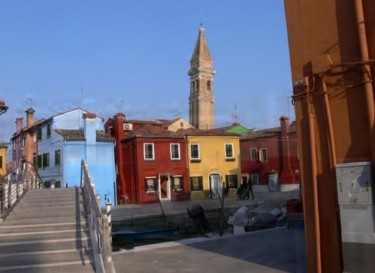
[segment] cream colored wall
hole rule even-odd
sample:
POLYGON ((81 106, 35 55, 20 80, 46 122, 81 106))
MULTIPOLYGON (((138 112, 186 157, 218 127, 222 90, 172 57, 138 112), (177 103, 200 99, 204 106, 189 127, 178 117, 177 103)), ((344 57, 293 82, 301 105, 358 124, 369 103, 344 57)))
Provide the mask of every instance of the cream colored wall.
POLYGON ((168 127, 168 130, 175 132, 180 129, 188 129, 193 127, 190 123, 185 120, 181 118, 177 120, 168 127), (183 124, 181 128, 181 123, 183 124))
POLYGON ((209 175, 215 173, 220 174, 223 182, 225 181, 225 175, 233 174, 237 174, 238 184, 240 184, 241 178, 240 158, 239 137, 235 136, 188 136, 188 148, 187 150, 188 154, 189 176, 203 176, 203 191, 209 191, 209 175), (190 144, 199 144, 200 150, 200 162, 191 162, 190 157, 190 144), (227 161, 225 158, 225 143, 233 143, 235 160, 231 161, 227 161))

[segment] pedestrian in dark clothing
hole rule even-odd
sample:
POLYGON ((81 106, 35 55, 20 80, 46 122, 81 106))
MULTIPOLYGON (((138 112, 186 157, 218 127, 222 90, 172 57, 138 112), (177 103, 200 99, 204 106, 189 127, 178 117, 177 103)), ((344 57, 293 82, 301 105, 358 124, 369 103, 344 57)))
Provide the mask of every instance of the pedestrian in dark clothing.
POLYGON ((252 182, 251 177, 250 177, 247 184, 248 189, 247 191, 248 197, 249 199, 249 194, 251 194, 251 199, 253 200, 255 199, 253 190, 252 186, 252 182))
POLYGON ((243 199, 248 199, 248 195, 247 193, 248 187, 247 183, 246 178, 244 178, 240 186, 237 191, 237 195, 238 199, 243 200, 243 199), (246 197, 247 195, 247 198, 246 197))

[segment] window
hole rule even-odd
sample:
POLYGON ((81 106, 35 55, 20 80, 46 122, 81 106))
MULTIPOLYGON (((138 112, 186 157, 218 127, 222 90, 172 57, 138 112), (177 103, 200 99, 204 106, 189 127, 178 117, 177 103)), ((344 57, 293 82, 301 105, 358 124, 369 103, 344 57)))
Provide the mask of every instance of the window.
POLYGON ((147 160, 152 160, 156 159, 154 157, 154 144, 152 143, 144 143, 144 159, 147 160))
POLYGON ((258 154, 258 149, 256 148, 250 148, 250 153, 251 161, 257 161, 259 159, 258 154))
POLYGON ((42 140, 42 130, 43 129, 39 128, 37 130, 37 140, 42 140))
POLYGON ((196 91, 200 90, 199 89, 199 80, 196 80, 196 91))
POLYGON ((176 160, 180 159, 180 144, 170 144, 170 152, 171 158, 172 160, 176 160))
POLYGON ((49 166, 49 153, 44 153, 43 156, 43 168, 45 168, 49 166))
POLYGON ((251 176, 251 181, 252 185, 259 185, 259 177, 258 173, 252 173, 251 176))
POLYGON ((51 135, 51 124, 48 124, 47 127, 47 137, 48 139, 51 135))
POLYGON ((57 166, 61 164, 61 150, 59 149, 57 150, 55 150, 55 166, 57 166))
POLYGON ((190 147, 190 159, 193 160, 199 160, 200 158, 199 144, 191 144, 190 147))
POLYGON ((259 161, 263 162, 267 161, 267 149, 263 148, 259 150, 259 161))
POLYGON ((25 137, 24 135, 21 139, 21 145, 20 143, 21 149, 25 147, 26 139, 25 141, 25 137))
POLYGON ((193 177, 190 177, 191 191, 203 191, 203 180, 202 176, 197 176, 193 177))
POLYGON ((158 190, 158 186, 157 179, 156 177, 146 177, 145 180, 145 189, 146 193, 154 193, 158 190))
POLYGON ((227 144, 225 144, 225 158, 228 159, 234 159, 234 153, 233 144, 231 143, 227 144))
POLYGON ((39 168, 38 167, 38 165, 37 156, 35 152, 33 155, 33 164, 35 169, 39 168))
POLYGON ((210 92, 211 88, 211 81, 209 80, 207 80, 207 90, 209 90, 210 92))
POLYGON ((3 158, 4 157, 0 156, 0 168, 3 168, 3 158))
POLYGON ((37 168, 41 168, 43 166, 42 163, 43 165, 42 159, 43 159, 42 155, 38 155, 37 158, 37 168))
POLYGON ((172 179, 172 187, 173 191, 183 191, 183 183, 182 176, 178 175, 180 176, 173 176, 172 179))
POLYGON ((226 182, 227 188, 237 188, 238 186, 238 179, 237 174, 233 174, 235 175, 228 175, 224 176, 226 177, 226 182))

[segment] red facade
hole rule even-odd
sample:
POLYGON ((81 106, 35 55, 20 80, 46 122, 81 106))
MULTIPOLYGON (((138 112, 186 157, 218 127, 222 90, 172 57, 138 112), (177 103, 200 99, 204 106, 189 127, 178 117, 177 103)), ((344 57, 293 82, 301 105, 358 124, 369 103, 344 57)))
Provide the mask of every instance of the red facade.
POLYGON ((294 124, 290 127, 288 118, 282 117, 280 120, 281 127, 257 131, 252 131, 247 134, 242 136, 240 141, 241 155, 241 169, 243 175, 248 175, 252 178, 254 185, 265 186, 269 186, 270 181, 276 178, 278 183, 282 190, 294 189, 299 187, 299 162, 297 152, 297 137, 294 124))
POLYGON ((126 193, 129 197, 129 203, 142 203, 157 202, 157 193, 161 200, 174 200, 185 197, 188 192, 188 174, 187 170, 185 142, 184 138, 167 138, 155 136, 153 137, 136 137, 126 138, 122 141, 123 153, 123 165, 118 167, 120 171, 124 172, 124 186, 126 189, 126 193), (154 150, 154 159, 149 160, 145 158, 145 145, 152 145, 154 150), (171 144, 180 147, 180 159, 171 159, 171 144))
POLYGON ((116 138, 115 154, 115 158, 117 174, 117 198, 118 204, 132 203, 137 204, 153 202, 158 202, 158 197, 162 200, 180 200, 189 198, 188 175, 187 169, 185 141, 184 136, 179 135, 163 128, 160 123, 141 121, 132 121, 126 120, 124 114, 119 113, 105 123, 105 128, 116 138))

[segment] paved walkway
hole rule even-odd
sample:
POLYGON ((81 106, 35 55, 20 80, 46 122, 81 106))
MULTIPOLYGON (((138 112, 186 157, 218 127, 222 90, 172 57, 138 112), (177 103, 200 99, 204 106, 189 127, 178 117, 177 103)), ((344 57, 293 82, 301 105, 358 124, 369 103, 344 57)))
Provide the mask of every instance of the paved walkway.
POLYGON ((139 273, 170 273, 174 272, 183 273, 199 272, 212 273, 226 273, 231 272, 242 273, 277 273, 286 272, 303 273, 307 272, 304 231, 296 229, 292 230, 283 227, 270 230, 265 230, 236 235, 214 238, 199 238, 188 240, 138 247, 131 250, 125 250, 121 252, 113 252, 113 259, 116 272, 139 273))
MULTIPOLYGON (((288 272, 303 273, 307 272, 304 231, 303 229, 288 229, 282 227, 269 230, 256 231, 238 235, 227 235, 223 237, 207 238, 197 238, 152 245, 136 247, 132 249, 113 253, 113 260, 117 272, 138 273, 168 273, 173 272, 186 273, 190 272, 223 273, 233 272, 240 273, 244 272, 249 273, 253 272, 272 273, 288 272)), ((299 191, 291 192, 261 192, 255 193, 255 200, 247 200, 241 201, 234 198, 225 198, 224 207, 238 207, 242 205, 250 205, 256 203, 266 203, 279 207, 291 198, 298 198, 299 191)), ((113 208, 112 215, 114 221, 119 221, 135 217, 147 217, 161 214, 161 209, 158 203, 140 205, 124 205, 113 208)), ((206 210, 220 208, 220 203, 218 199, 181 202, 163 202, 162 206, 166 216, 186 212, 186 208, 193 203, 198 203, 206 210)))

